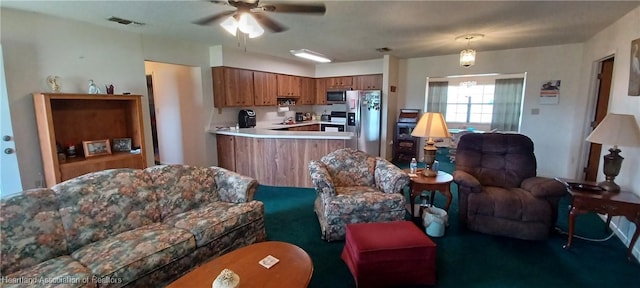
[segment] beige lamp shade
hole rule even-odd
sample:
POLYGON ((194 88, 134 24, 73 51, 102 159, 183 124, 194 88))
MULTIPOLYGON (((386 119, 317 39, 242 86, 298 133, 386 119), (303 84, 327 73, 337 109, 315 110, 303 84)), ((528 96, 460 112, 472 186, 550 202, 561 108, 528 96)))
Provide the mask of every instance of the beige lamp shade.
POLYGON ((640 129, 634 115, 624 114, 617 114, 609 113, 585 140, 594 143, 618 146, 625 146, 629 147, 634 146, 640 146, 640 129))
POLYGON ((428 112, 422 115, 416 126, 412 132, 411 135, 415 137, 436 138, 449 138, 451 137, 442 113, 428 112))

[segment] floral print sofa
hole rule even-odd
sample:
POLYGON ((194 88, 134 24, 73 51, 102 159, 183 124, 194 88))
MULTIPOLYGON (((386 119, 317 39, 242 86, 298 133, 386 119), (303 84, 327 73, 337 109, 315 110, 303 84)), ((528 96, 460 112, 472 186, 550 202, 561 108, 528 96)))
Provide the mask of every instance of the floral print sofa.
POLYGON ((312 160, 308 166, 312 181, 317 193, 314 208, 320 223, 321 231, 321 238, 327 241, 343 240, 346 232, 346 225, 352 223, 400 221, 405 219, 406 210, 403 189, 409 182, 409 176, 402 170, 383 158, 370 156, 364 152, 350 148, 343 148, 330 153, 321 158, 320 161, 312 160))
POLYGON ((90 173, 58 184, 49 189, 28 190, 1 201, 0 213, 1 235, 1 287, 160 287, 207 260, 241 247, 266 239, 263 203, 252 199, 259 183, 253 179, 218 167, 197 167, 181 165, 159 165, 142 170, 130 169, 114 169, 90 173))

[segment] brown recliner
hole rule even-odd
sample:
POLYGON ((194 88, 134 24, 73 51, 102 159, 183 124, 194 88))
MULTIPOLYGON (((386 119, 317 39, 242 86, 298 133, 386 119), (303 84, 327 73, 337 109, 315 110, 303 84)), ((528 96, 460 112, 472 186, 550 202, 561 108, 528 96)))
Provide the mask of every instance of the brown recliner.
POLYGON ((454 181, 458 186, 459 218, 471 230, 483 233, 529 240, 542 240, 547 238, 554 227, 557 219, 559 199, 567 192, 564 185, 554 179, 536 176, 536 161, 533 142, 527 136, 519 134, 487 133, 471 133, 461 137, 457 147, 454 181))

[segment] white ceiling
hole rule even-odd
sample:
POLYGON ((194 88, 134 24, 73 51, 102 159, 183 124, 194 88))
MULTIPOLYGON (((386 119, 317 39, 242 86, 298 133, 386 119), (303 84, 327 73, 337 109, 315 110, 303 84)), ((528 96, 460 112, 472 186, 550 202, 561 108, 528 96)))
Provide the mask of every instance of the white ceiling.
MULTIPOLYGON (((280 33, 267 32, 259 38, 247 39, 246 46, 247 51, 293 59, 288 50, 304 48, 324 54, 338 62, 355 61, 381 58, 383 53, 377 52, 375 48, 386 47, 392 49, 388 54, 401 58, 407 58, 455 54, 468 46, 466 41, 455 41, 456 37, 464 34, 477 33, 486 34, 483 39, 471 42, 471 46, 479 52, 486 51, 584 42, 595 34, 640 5, 640 1, 363 1, 324 1, 327 10, 323 16, 279 13, 269 13, 272 19, 290 29, 280 33)), ((183 1, 150 0, 142 1, 17 1, 0 0, 0 7, 4 7, 31 11, 137 33, 158 35, 239 49, 237 39, 226 32, 219 25, 205 26, 196 25, 191 22, 213 14, 234 8, 199 0, 183 1), (107 21, 113 16, 146 24, 141 26, 133 24, 127 26, 107 21)), ((260 3, 321 3, 318 1, 270 1, 264 0, 260 3)))

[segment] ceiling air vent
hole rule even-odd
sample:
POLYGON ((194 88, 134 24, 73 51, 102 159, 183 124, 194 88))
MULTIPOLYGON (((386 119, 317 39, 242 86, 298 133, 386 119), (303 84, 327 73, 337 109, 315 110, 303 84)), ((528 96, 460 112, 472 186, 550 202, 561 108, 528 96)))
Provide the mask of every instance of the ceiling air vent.
POLYGON ((141 26, 146 24, 144 23, 138 22, 121 18, 113 16, 112 17, 107 19, 109 21, 118 23, 124 25, 135 24, 141 26))
POLYGON ((392 50, 391 49, 387 47, 383 47, 381 48, 377 48, 376 51, 382 53, 388 52, 392 50))

